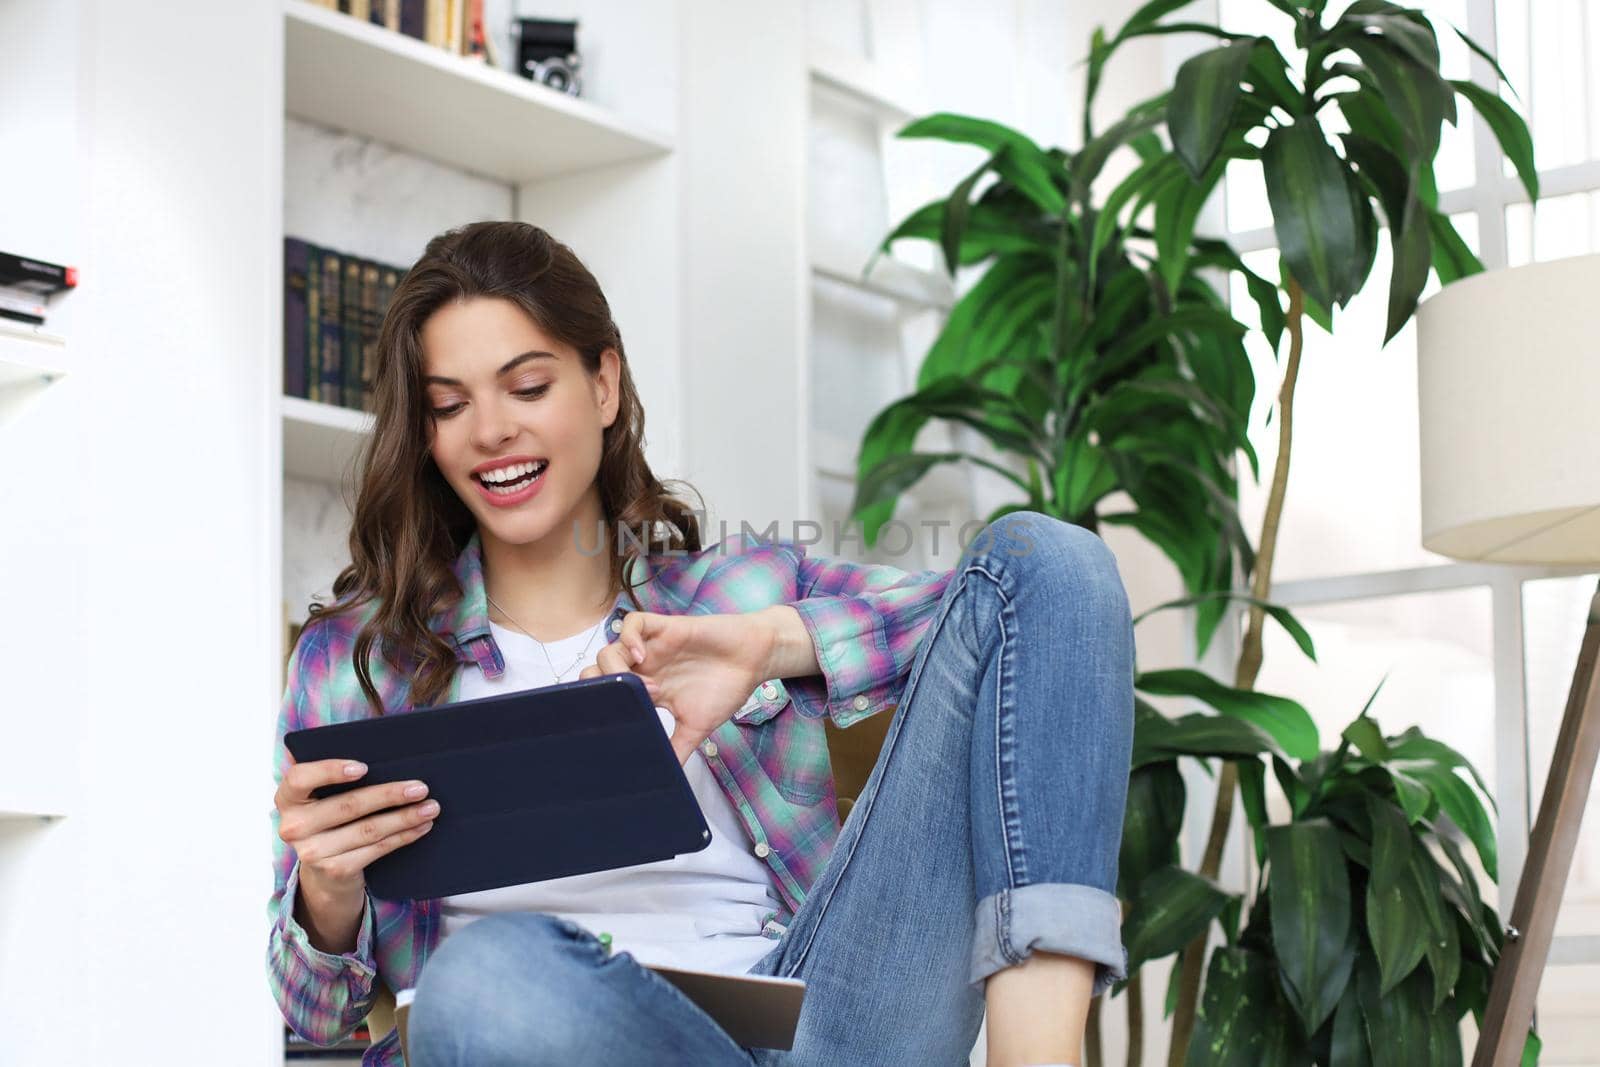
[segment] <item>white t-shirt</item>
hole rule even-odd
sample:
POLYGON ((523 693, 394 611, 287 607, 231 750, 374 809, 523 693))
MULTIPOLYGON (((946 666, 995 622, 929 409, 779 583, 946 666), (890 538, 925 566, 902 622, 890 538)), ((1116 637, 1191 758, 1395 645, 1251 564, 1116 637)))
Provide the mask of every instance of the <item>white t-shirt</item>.
MULTIPOLYGON (((642 963, 743 974, 776 944, 762 934, 763 922, 780 907, 764 865, 755 857, 738 816, 697 750, 686 763, 684 770, 713 836, 710 845, 699 851, 658 862, 442 898, 444 937, 485 915, 504 912, 544 912, 561 916, 597 934, 610 933, 614 951, 628 951, 642 963)), ((491 623, 492 633, 504 656, 506 670, 499 679, 489 679, 478 669, 464 668, 459 696, 463 700, 553 685, 552 662, 562 681, 576 680, 583 667, 593 664, 605 642, 601 622, 572 637, 544 644, 550 660, 527 635, 491 623)), ((670 736, 675 721, 665 709, 656 708, 670 736)))

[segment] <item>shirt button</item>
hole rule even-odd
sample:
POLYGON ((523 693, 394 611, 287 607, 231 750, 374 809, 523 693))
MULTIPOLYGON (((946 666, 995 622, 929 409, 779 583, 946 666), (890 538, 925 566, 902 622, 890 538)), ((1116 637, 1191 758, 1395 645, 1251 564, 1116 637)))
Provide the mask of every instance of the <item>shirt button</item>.
POLYGON ((611 621, 609 628, 612 634, 620 634, 623 626, 623 621, 619 618, 611 621))
POLYGON ((864 695, 857 695, 852 702, 855 710, 862 711, 866 710, 869 705, 869 699, 864 695))
POLYGON ((702 750, 705 757, 710 758, 716 758, 718 751, 718 747, 715 742, 707 740, 702 746, 702 750))
POLYGON ((770 847, 764 842, 760 842, 755 845, 754 852, 757 857, 764 859, 770 855, 771 851, 770 847))
POLYGON ((777 696, 777 687, 770 681, 762 684, 760 688, 760 692, 763 698, 771 700, 777 696))

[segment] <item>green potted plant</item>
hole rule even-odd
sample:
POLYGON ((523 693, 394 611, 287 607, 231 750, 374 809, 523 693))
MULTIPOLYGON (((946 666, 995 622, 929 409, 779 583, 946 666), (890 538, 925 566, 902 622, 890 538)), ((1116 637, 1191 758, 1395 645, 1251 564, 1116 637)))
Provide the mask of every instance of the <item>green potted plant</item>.
MULTIPOLYGON (((1292 760, 1262 729, 1242 720, 1199 713, 1169 720, 1140 701, 1129 802, 1144 814, 1126 824, 1118 880, 1137 897, 1123 932, 1132 967, 1179 950, 1219 920, 1225 943, 1211 955, 1198 1022, 1183 1062, 1194 1065, 1460 1064, 1459 1022, 1469 1012, 1481 1017, 1502 940, 1498 917, 1481 899, 1468 848, 1492 879, 1497 861, 1487 788, 1462 755, 1413 729, 1386 738, 1365 709, 1343 732, 1338 747, 1311 760, 1292 760), (1179 759, 1220 760, 1236 768, 1260 877, 1247 895, 1231 893, 1177 863, 1185 788, 1176 766, 1179 759), (1266 778, 1269 767, 1290 808, 1286 819, 1269 817, 1266 778)), ((1537 1060, 1538 1039, 1530 1034, 1525 1063, 1537 1060)))
MULTIPOLYGON (((1122 894, 1139 947, 1135 964, 1190 946, 1168 1000, 1179 1016, 1170 1062, 1188 1060, 1210 921, 1233 914, 1227 964, 1276 975, 1282 989, 1290 972, 1271 951, 1271 869, 1250 909, 1213 884, 1237 780, 1256 781, 1271 760, 1279 783, 1322 781, 1321 766, 1355 766, 1347 747, 1321 754, 1310 716, 1292 700, 1251 692, 1260 666, 1261 625, 1272 616, 1310 653, 1310 639, 1290 614, 1269 604, 1271 563, 1287 480, 1293 395, 1307 314, 1323 324, 1364 285, 1373 266, 1380 216, 1390 223, 1394 250, 1388 337, 1408 320, 1430 268, 1447 281, 1482 268, 1438 209, 1431 163, 1457 92, 1482 111, 1534 192, 1530 142, 1521 119, 1494 95, 1440 78, 1434 30, 1420 12, 1363 0, 1325 21, 1323 5, 1271 4, 1295 20, 1304 63, 1293 70, 1271 42, 1202 24, 1161 22, 1183 3, 1159 0, 1139 10, 1114 38, 1095 36, 1088 69, 1090 103, 1107 62, 1122 42, 1152 33, 1205 32, 1226 42, 1183 65, 1172 91, 1137 106, 1102 134, 1086 126, 1080 151, 1042 150, 1013 130, 961 116, 933 115, 901 133, 981 145, 990 156, 948 196, 914 213, 883 244, 909 237, 939 241, 948 269, 987 263, 988 271, 957 306, 919 375, 918 392, 880 412, 861 443, 856 507, 870 541, 902 492, 938 462, 978 461, 1015 483, 1026 499, 998 510, 1029 506, 1090 527, 1117 521, 1136 528, 1173 559, 1191 595, 1166 607, 1193 606, 1202 651, 1232 598, 1250 607, 1244 648, 1232 687, 1194 671, 1146 672, 1138 680, 1142 693, 1197 698, 1221 714, 1166 720, 1141 713, 1136 744, 1149 753, 1153 731, 1169 757, 1135 767, 1124 838, 1144 862, 1124 860, 1122 894), (1277 413, 1281 445, 1257 557, 1234 509, 1233 447, 1255 468, 1242 423, 1252 394, 1235 324, 1201 272, 1208 268, 1241 271, 1269 342, 1290 348, 1277 413), (1283 275, 1277 284, 1249 272, 1226 245, 1194 237, 1194 221, 1231 158, 1261 161, 1282 249, 1283 275), (1179 757, 1220 761, 1222 779, 1212 838, 1196 873, 1177 867, 1174 852, 1183 799, 1179 757), (917 454, 915 434, 932 417, 968 425, 1014 461, 1013 468, 962 453, 917 454), (1091 184, 1118 151, 1136 156, 1131 172, 1101 203, 1091 197, 1091 184), (1132 510, 1101 514, 1119 490, 1135 502, 1132 510), (1337 112, 1351 130, 1331 137, 1321 124, 1337 112), (996 181, 973 200, 978 183, 991 172, 996 181), (1235 590, 1235 577, 1252 579, 1248 596, 1235 590)), ((1399 803, 1415 836, 1472 819, 1460 789, 1438 778, 1433 813, 1378 790, 1378 773, 1362 765, 1371 804, 1399 803)), ((1467 986, 1498 950, 1492 933, 1482 935, 1439 1006, 1481 1008, 1467 986)), ((1329 1063, 1322 1020, 1310 1014, 1280 1034, 1294 1049, 1329 1063)), ((1308 807, 1269 839, 1299 841, 1326 814, 1308 807)), ((1132 1064, 1139 1061, 1142 1023, 1137 995, 1129 997, 1132 1064)), ((1294 878, 1283 862, 1278 885, 1294 878)))
MULTIPOLYGON (((1281 257, 1289 346, 1278 404, 1279 452, 1259 541, 1247 622, 1233 685, 1241 691, 1253 688, 1262 659, 1261 635, 1291 457, 1294 394, 1303 346, 1303 318, 1310 314, 1331 329, 1331 312, 1360 292, 1371 276, 1382 219, 1392 248, 1385 342, 1411 318, 1431 270, 1445 283, 1483 268, 1438 206, 1433 167, 1444 122, 1458 122, 1457 96, 1482 115, 1535 200, 1538 192, 1530 132, 1519 115, 1496 94, 1472 83, 1443 78, 1436 30, 1424 12, 1382 0, 1359 0, 1332 16, 1325 0, 1265 2, 1292 22, 1297 53, 1292 64, 1267 37, 1234 34, 1204 23, 1162 21, 1185 4, 1177 0, 1155 0, 1139 10, 1113 38, 1096 40, 1089 61, 1089 100, 1109 59, 1125 41, 1152 34, 1201 33, 1224 42, 1185 61, 1176 74, 1165 123, 1174 155, 1189 179, 1188 194, 1210 193, 1229 158, 1260 165, 1281 257)), ((1185 953, 1169 1066, 1182 1062, 1198 1004, 1204 952, 1203 936, 1185 953)), ((1232 809, 1237 775, 1224 765, 1200 875, 1215 877, 1232 809)), ((1478 44, 1456 30, 1467 46, 1504 73, 1478 44)))

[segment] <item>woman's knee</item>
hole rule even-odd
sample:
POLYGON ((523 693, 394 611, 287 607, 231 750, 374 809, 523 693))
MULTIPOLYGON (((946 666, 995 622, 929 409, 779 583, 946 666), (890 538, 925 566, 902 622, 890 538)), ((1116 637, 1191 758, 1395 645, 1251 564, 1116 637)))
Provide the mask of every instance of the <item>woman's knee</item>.
POLYGON ((1125 621, 1128 615, 1127 598, 1114 555, 1098 535, 1082 527, 1032 510, 1008 513, 987 524, 968 547, 969 556, 983 556, 990 564, 998 563, 1015 582, 1014 590, 1038 593, 1047 602, 1106 614, 1106 622, 1125 621))
MULTIPOLYGON (((420 1049, 419 1064, 524 1062, 562 1046, 566 1032, 579 1039, 589 1022, 577 1016, 583 1012, 585 983, 596 976, 605 954, 596 941, 571 922, 543 914, 505 914, 476 920, 448 938, 428 961, 420 977, 408 1027, 409 1040, 420 1049), (525 1025, 537 1019, 537 1028, 525 1025)), ((535 1058, 532 1062, 556 1062, 535 1058)))

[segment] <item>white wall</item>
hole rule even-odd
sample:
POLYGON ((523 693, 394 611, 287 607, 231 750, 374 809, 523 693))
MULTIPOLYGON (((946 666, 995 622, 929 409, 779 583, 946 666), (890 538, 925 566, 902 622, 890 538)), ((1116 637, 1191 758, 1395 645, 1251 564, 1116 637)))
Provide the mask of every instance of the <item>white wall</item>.
MULTIPOLYGON (((48 828, 13 827, 0 834, 6 871, 0 878, 0 1063, 275 1063, 273 1015, 262 972, 272 691, 269 649, 277 637, 275 409, 279 343, 276 312, 282 14, 271 0, 229 3, 176 0, 160 4, 52 3, 79 12, 78 41, 51 55, 82 58, 82 98, 43 102, 53 122, 84 131, 77 244, 65 252, 83 271, 73 310, 71 354, 77 370, 31 412, 52 481, 8 502, 5 527, 56 539, 62 550, 27 559, 34 588, 78 583, 81 611, 29 625, 30 601, 6 600, 6 695, 25 698, 30 716, 55 717, 81 710, 76 767, 57 750, 32 754, 50 773, 78 777, 66 818, 48 828)), ((11 142, 1 183, 10 181, 27 146, 11 142)), ((0 193, 6 212, 29 208, 0 193)))
POLYGON ((685 475, 705 496, 712 519, 709 540, 716 541, 719 520, 726 518, 732 533, 746 520, 759 529, 776 520, 786 529, 803 507, 801 428, 805 424, 802 338, 807 265, 803 259, 805 66, 803 9, 798 5, 741 3, 736 0, 697 0, 680 6, 682 57, 679 160, 683 168, 682 239, 685 475))

